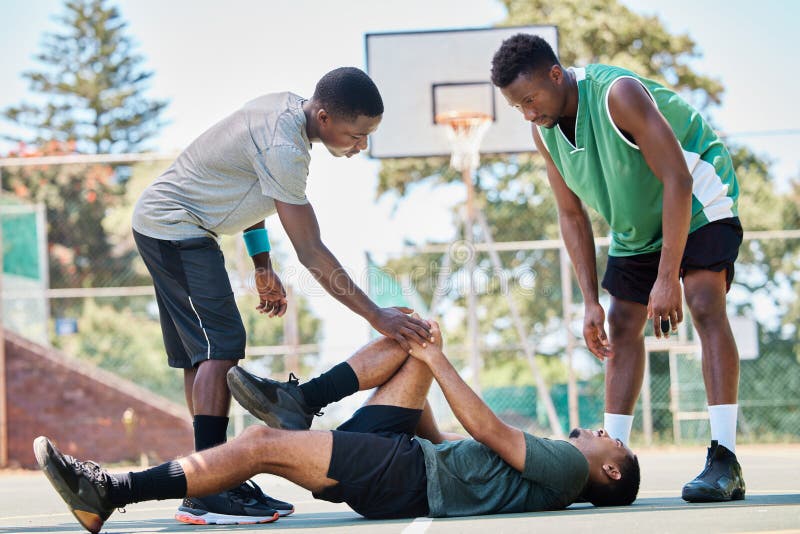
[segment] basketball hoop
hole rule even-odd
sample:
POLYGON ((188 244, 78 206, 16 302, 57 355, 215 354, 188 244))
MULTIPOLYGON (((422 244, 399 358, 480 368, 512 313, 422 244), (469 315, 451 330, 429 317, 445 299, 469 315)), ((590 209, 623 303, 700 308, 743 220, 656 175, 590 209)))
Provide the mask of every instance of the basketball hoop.
POLYGON ((445 126, 451 149, 451 166, 463 173, 470 173, 478 168, 480 159, 480 145, 489 127, 492 123, 492 116, 485 113, 466 111, 452 111, 435 115, 435 121, 438 125, 445 126))

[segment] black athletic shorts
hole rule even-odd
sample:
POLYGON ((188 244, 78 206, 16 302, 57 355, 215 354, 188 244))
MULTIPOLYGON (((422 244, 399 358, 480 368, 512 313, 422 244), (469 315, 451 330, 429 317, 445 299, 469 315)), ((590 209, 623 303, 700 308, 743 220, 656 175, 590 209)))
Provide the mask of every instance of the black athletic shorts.
POLYGON ((216 240, 209 237, 172 241, 155 239, 143 235, 134 230, 133 235, 139 252, 153 279, 158 307, 163 338, 170 366, 177 368, 190 368, 207 359, 234 360, 243 358, 246 341, 246 334, 225 267, 222 253, 216 240))
MULTIPOLYGON (((726 270, 726 282, 728 291, 734 275, 734 265, 742 240, 743 232, 738 217, 711 222, 689 234, 680 267, 680 277, 690 270, 707 270, 717 272, 726 270)), ((649 296, 657 277, 661 251, 631 256, 609 256, 606 270, 601 286, 616 298, 639 303, 646 306, 649 300, 649 296)))
POLYGON ((370 519, 406 518, 427 516, 429 511, 427 497, 427 480, 424 457, 421 447, 413 435, 422 411, 394 406, 370 405, 358 409, 351 418, 333 431, 333 445, 330 465, 327 476, 338 481, 336 485, 314 494, 315 498, 332 502, 345 502, 356 512, 370 519))

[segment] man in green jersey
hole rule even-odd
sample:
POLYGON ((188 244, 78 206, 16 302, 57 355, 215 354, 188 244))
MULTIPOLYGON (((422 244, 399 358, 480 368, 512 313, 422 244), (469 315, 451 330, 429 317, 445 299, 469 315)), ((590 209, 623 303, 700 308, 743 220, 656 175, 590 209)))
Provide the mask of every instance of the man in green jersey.
MULTIPOLYGON (((269 422, 276 427, 253 426, 228 443, 141 472, 110 474, 93 462, 82 462, 60 453, 46 437, 37 438, 33 445, 39 464, 80 523, 91 532, 98 532, 115 508, 139 501, 211 494, 263 472, 279 475, 311 491, 317 499, 346 503, 363 516, 375 519, 426 516, 441 517, 563 509, 579 499, 601 506, 626 505, 635 501, 639 485, 638 458, 617 439, 613 439, 603 430, 573 429, 568 441, 537 438, 501 421, 459 376, 442 351, 442 337, 437 323, 430 321, 434 342, 424 347, 412 341, 411 357, 397 342, 387 337, 373 341, 345 362, 358 379, 358 390, 377 388, 363 407, 335 431, 307 431, 311 419, 302 420, 310 407, 295 380, 283 383, 256 377, 235 366, 227 376, 234 396, 255 414, 265 410, 273 414, 269 422), (472 439, 439 431, 425 397, 434 378, 440 385, 454 413, 472 439)), ((321 403, 337 401, 346 394, 332 391, 321 403)))
POLYGON ((644 328, 651 319, 656 336, 669 335, 683 319, 681 284, 700 340, 712 438, 704 471, 683 488, 682 497, 689 501, 726 501, 744 498, 745 486, 735 452, 739 357, 726 313, 726 299, 743 233, 737 215, 738 186, 729 152, 698 112, 672 91, 655 82, 618 67, 594 64, 581 68, 564 69, 549 44, 537 36, 519 34, 505 41, 492 59, 492 81, 532 125, 533 140, 546 162, 548 178, 558 205, 560 227, 585 300, 584 338, 590 351, 606 365, 605 427, 612 435, 628 443, 633 410, 642 385, 645 359, 644 328), (610 337, 604 331, 605 312, 599 303, 594 240, 584 203, 599 212, 612 228, 608 264, 602 285, 612 296, 608 317, 610 337))

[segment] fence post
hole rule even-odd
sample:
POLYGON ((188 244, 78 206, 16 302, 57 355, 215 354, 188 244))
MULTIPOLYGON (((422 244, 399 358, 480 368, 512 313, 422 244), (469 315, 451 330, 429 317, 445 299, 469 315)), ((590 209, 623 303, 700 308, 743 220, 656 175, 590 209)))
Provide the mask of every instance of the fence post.
POLYGON ((298 351, 300 343, 299 326, 298 305, 294 297, 294 291, 292 286, 288 284, 285 287, 287 300, 289 304, 283 323, 284 343, 289 349, 285 357, 286 367, 286 371, 290 371, 299 372, 300 357, 298 351))
POLYGON ((653 439, 653 422, 652 413, 651 390, 650 354, 650 351, 645 351, 645 360, 644 381, 642 391, 642 411, 643 431, 645 443, 648 446, 652 445, 653 439))
POLYGON ((680 445, 681 441, 681 429, 680 408, 679 401, 680 391, 678 371, 677 357, 674 351, 669 350, 670 393, 670 408, 673 419, 673 436, 675 444, 680 445))
POLYGON ((4 265, 2 219, 0 216, 0 467, 5 467, 8 463, 8 443, 7 410, 6 401, 7 397, 6 378, 5 337, 3 313, 4 302, 3 293, 3 278, 5 274, 4 265))
POLYGON ((565 349, 567 358, 568 372, 568 402, 569 428, 575 428, 580 426, 579 415, 579 402, 573 362, 576 341, 571 329, 572 313, 572 289, 571 268, 566 247, 563 243, 558 250, 560 265, 561 284, 562 294, 562 306, 566 337, 566 344, 565 349))

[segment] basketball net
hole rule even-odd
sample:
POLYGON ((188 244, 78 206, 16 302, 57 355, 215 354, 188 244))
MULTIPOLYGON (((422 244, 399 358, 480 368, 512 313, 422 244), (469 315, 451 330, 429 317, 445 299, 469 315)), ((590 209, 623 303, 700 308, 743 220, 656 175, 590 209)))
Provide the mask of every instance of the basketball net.
POLYGON ((480 145, 492 122, 492 117, 485 113, 465 111, 454 111, 435 115, 435 123, 445 127, 451 148, 451 167, 464 173, 470 173, 478 168, 480 159, 480 145))

